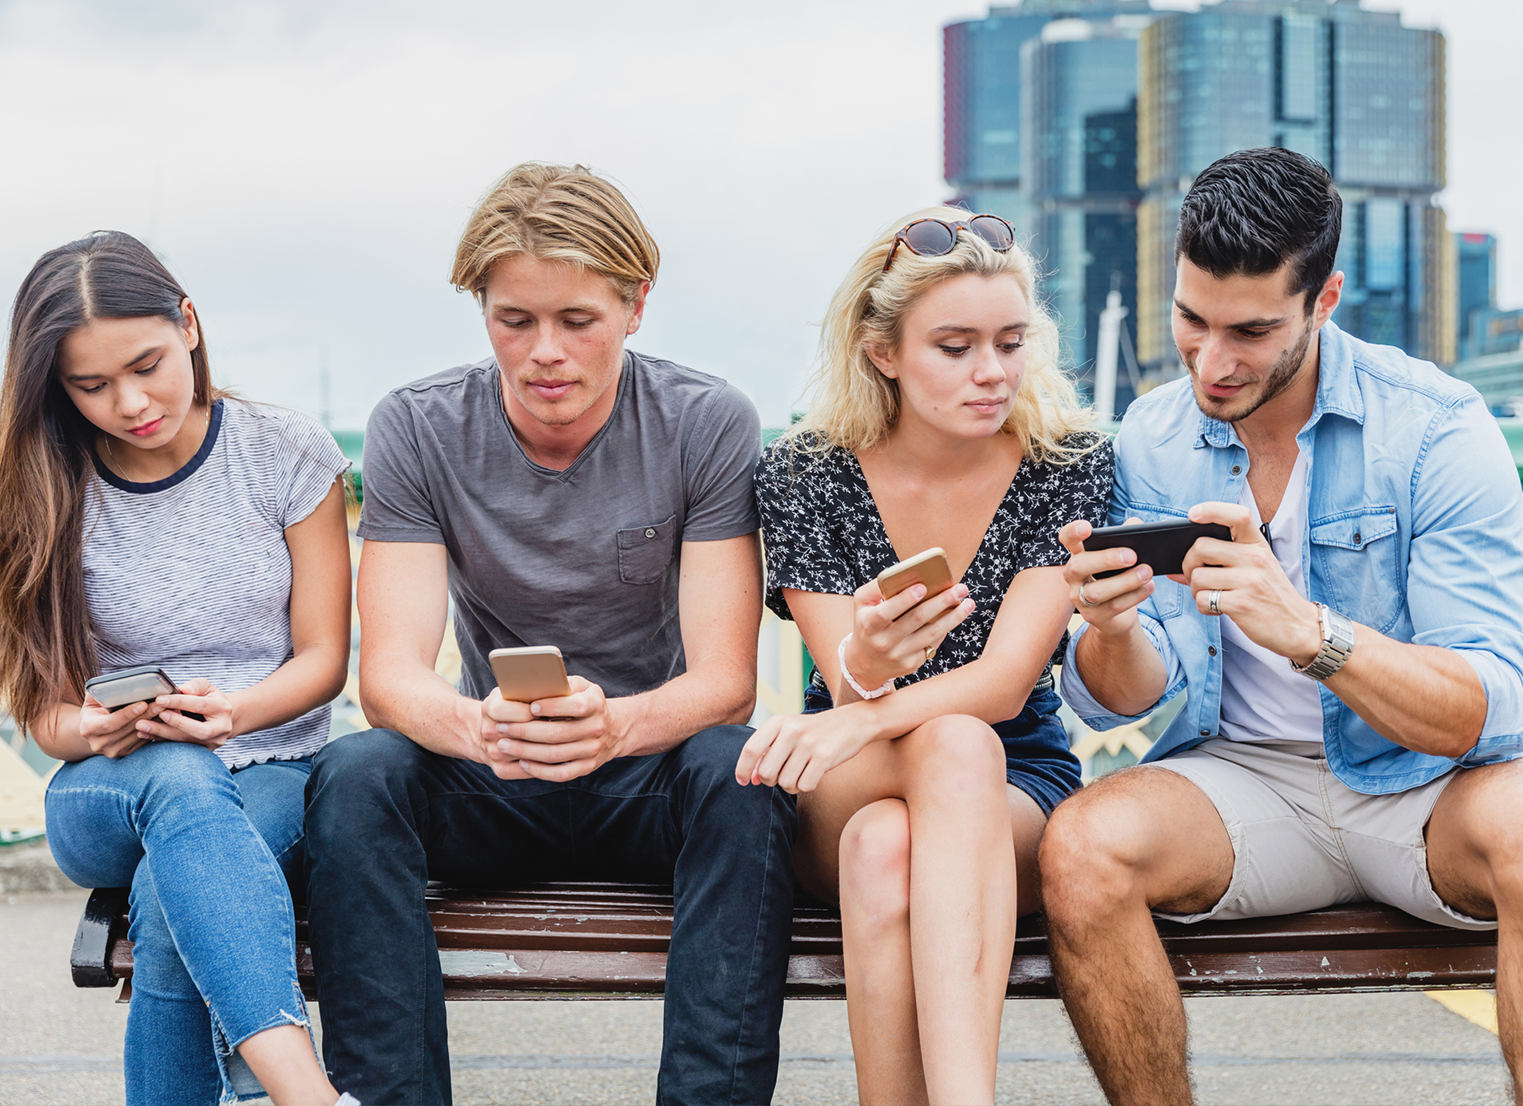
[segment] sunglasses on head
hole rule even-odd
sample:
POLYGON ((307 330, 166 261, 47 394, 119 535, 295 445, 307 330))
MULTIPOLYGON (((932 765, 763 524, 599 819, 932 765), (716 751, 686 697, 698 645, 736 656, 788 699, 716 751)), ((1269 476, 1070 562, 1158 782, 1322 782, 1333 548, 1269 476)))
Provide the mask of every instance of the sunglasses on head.
POLYGON ((914 254, 922 256, 941 256, 949 253, 955 248, 958 231, 965 230, 979 237, 993 249, 1000 252, 1008 251, 1014 243, 1013 227, 1005 220, 994 214, 978 214, 967 219, 950 222, 933 218, 916 220, 897 232, 882 271, 888 272, 901 243, 914 254))

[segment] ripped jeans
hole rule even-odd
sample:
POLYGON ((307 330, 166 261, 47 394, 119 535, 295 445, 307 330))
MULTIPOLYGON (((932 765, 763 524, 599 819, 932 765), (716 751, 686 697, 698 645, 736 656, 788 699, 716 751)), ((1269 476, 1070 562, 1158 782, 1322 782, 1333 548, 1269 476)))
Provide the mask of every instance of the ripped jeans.
POLYGON ((263 1030, 286 1024, 308 1025, 308 1015, 296 978, 293 908, 287 881, 302 869, 303 796, 311 759, 272 761, 230 772, 212 752, 192 744, 163 742, 147 745, 119 760, 99 756, 61 766, 50 782, 46 798, 47 837, 58 866, 73 881, 87 887, 131 886, 130 936, 134 943, 134 970, 125 1044, 126 1100, 130 1106, 206 1106, 262 1096, 264 1092, 235 1047, 263 1030))

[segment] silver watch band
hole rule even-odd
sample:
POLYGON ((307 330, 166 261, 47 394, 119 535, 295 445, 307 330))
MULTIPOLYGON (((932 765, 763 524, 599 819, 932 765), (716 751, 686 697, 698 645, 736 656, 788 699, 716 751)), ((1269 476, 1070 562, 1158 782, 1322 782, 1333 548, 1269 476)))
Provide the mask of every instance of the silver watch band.
POLYGON ((1315 680, 1322 681, 1334 674, 1346 663, 1353 651, 1355 640, 1355 626, 1350 618, 1324 604, 1318 603, 1317 607, 1322 635, 1322 643, 1318 653, 1308 665, 1301 666, 1290 660, 1290 667, 1295 671, 1315 680))

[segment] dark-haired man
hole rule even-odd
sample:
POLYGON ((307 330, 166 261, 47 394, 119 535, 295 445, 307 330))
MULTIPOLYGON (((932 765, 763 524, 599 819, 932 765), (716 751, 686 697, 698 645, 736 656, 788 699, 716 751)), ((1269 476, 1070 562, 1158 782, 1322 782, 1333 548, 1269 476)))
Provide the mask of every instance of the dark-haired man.
POLYGON ((1228 156, 1201 173, 1182 205, 1172 330, 1189 377, 1154 391, 1129 408, 1119 439, 1111 521, 1188 519, 1230 526, 1233 542, 1198 539, 1177 578, 1159 579, 1128 550, 1084 551, 1089 522, 1064 528, 1071 596, 1087 625, 1073 639, 1062 676, 1065 698, 1099 729, 1140 717, 1188 688, 1188 702, 1139 767, 1106 777, 1058 808, 1046 832, 1040 859, 1054 964, 1071 1018, 1110 1102, 1179 1104, 1190 1101, 1184 1007, 1149 912, 1184 922, 1286 914, 1368 897, 1450 927, 1500 930, 1498 994, 1503 1052, 1516 1075, 1523 1032, 1523 819, 1523 589, 1523 494, 1502 434, 1473 389, 1394 349, 1357 341, 1330 323, 1344 280, 1334 269, 1342 202, 1323 167, 1290 151, 1259 148, 1228 156))

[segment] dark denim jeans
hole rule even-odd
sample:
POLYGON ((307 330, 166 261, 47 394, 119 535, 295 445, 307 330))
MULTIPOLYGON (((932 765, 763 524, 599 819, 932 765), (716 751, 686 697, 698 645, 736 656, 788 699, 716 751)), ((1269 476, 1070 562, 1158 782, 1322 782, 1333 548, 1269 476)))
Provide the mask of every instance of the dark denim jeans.
POLYGON ((725 725, 704 730, 665 754, 616 760, 570 784, 499 780, 483 765, 430 753, 395 731, 377 730, 338 739, 318 754, 308 787, 307 840, 310 933, 322 1018, 325 1062, 336 1083, 368 1104, 448 1104, 451 1096, 445 1004, 437 949, 423 899, 426 880, 498 885, 568 878, 673 882, 675 912, 668 964, 658 1103, 768 1103, 775 1085, 792 912, 795 804, 781 789, 738 786, 733 769, 749 729, 725 725))

